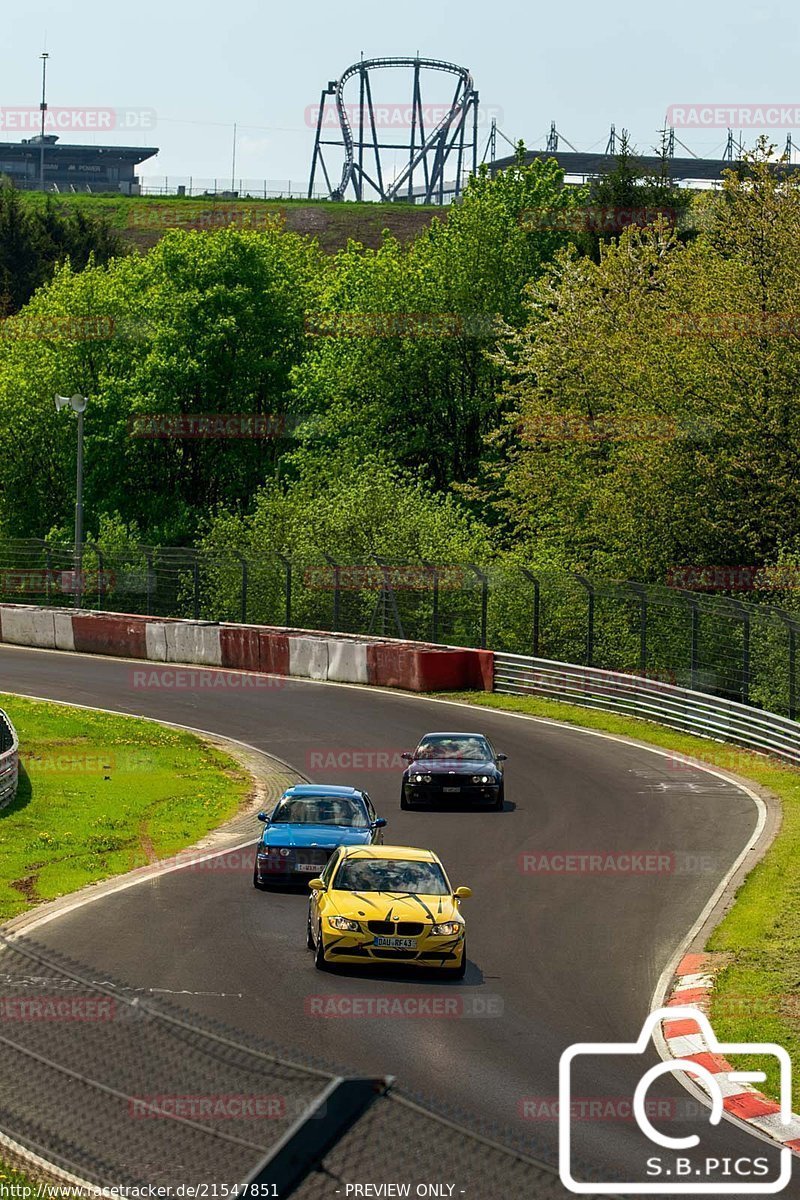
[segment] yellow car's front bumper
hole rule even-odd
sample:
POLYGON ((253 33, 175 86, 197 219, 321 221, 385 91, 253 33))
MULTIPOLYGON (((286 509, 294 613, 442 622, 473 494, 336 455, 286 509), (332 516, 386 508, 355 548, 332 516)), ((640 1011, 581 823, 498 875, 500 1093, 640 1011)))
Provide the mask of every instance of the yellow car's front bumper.
POLYGON ((413 943, 413 947, 400 949, 380 945, 380 939, 370 932, 340 932, 329 926, 328 922, 324 920, 322 931, 323 948, 326 960, 331 964, 353 964, 406 965, 429 969, 443 968, 453 970, 461 965, 465 944, 465 929, 463 925, 457 935, 435 936, 426 933, 403 940, 413 943))

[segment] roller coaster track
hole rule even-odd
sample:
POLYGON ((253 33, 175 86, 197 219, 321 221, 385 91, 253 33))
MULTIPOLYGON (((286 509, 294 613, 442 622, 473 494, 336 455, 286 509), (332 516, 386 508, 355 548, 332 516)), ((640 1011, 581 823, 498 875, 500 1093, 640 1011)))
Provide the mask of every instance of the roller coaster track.
POLYGON ((365 183, 383 200, 397 200, 405 190, 410 198, 415 195, 414 175, 421 168, 425 183, 422 199, 429 204, 444 195, 444 169, 452 156, 456 156, 455 195, 460 193, 465 155, 469 154, 471 170, 477 169, 477 124, 479 97, 470 72, 465 68, 442 60, 400 57, 367 59, 352 65, 322 93, 308 195, 313 193, 316 170, 319 164, 325 177, 331 199, 343 200, 351 187, 356 199, 363 199, 365 183), (370 73, 387 69, 411 70, 413 74, 410 133, 408 145, 380 142, 370 73), (422 71, 433 71, 455 76, 455 88, 448 109, 430 131, 426 132, 421 85, 422 71), (405 167, 389 185, 385 183, 380 151, 403 149, 409 155, 405 167), (343 150, 344 162, 339 185, 332 186, 323 153, 323 146, 337 146, 343 150), (345 89, 353 78, 360 79, 360 103, 358 111, 358 131, 354 131, 345 100, 345 89), (333 96, 339 125, 339 139, 332 141, 323 138, 327 100, 333 96), (375 154, 374 177, 365 169, 364 160, 366 154, 375 154), (468 130, 470 113, 473 117, 472 130, 468 130))

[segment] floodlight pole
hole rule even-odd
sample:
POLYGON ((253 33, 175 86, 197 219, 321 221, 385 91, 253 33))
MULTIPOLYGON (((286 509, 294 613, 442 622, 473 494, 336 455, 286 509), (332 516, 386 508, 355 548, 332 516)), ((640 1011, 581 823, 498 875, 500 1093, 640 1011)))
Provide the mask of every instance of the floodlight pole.
POLYGON ((47 63, 49 56, 48 52, 43 52, 41 56, 42 64, 42 98, 40 106, 41 116, 40 166, 40 185, 43 192, 46 190, 45 183, 45 138, 47 106, 46 99, 46 73, 47 63))

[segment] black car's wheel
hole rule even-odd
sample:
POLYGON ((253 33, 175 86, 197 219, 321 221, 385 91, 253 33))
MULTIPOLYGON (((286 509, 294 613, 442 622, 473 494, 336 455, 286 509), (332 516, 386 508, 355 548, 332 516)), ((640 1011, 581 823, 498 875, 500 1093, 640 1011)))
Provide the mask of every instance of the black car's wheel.
POLYGON ((318 939, 314 947, 314 965, 317 970, 321 971, 325 971, 329 970, 329 965, 324 955, 324 947, 322 933, 320 928, 318 939))
POLYGON ((504 782, 501 782, 498 792, 494 807, 497 811, 502 811, 504 807, 504 782))
POLYGON ((315 950, 315 945, 312 932, 311 919, 309 912, 307 923, 307 948, 311 950, 315 950))
POLYGON ((410 802, 407 798, 404 789, 401 793, 400 804, 401 810, 409 810, 412 808, 412 804, 410 802))

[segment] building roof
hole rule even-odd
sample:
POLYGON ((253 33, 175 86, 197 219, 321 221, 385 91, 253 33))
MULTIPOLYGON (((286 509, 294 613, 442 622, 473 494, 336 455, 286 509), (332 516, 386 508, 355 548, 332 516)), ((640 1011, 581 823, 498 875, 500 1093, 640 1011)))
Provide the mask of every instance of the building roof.
MULTIPOLYGON (((158 154, 159 149, 154 147, 108 146, 56 143, 46 141, 44 147, 47 160, 51 162, 55 159, 95 159, 100 157, 116 159, 127 162, 139 163, 158 154)), ((38 139, 19 142, 0 142, 0 157, 6 160, 37 158, 41 155, 42 144, 38 139)))

